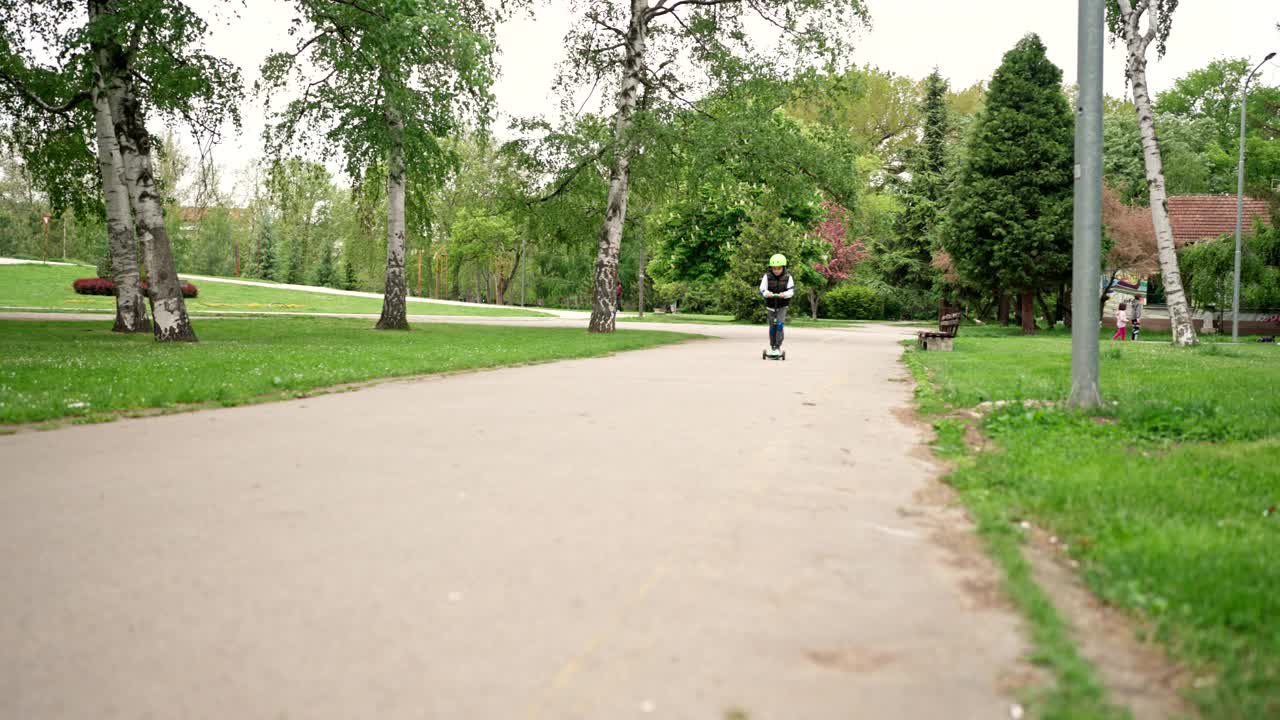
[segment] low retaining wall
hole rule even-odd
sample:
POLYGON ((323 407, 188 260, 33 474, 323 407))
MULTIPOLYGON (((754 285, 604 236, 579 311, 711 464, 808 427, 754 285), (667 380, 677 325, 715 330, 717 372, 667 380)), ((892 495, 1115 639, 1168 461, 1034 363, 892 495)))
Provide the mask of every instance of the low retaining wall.
MULTIPOLYGON (((1272 322, 1242 319, 1239 324, 1239 335, 1280 335, 1280 322, 1272 322)), ((1156 332, 1167 331, 1171 328, 1169 318, 1161 317, 1148 318, 1144 317, 1141 322, 1141 329, 1156 332)), ((1223 322, 1219 330, 1228 334, 1231 332, 1231 321, 1228 316, 1223 322)), ((1204 323, 1203 319, 1197 319, 1194 324, 1198 332, 1203 332, 1204 323)), ((1114 327, 1114 321, 1109 318, 1108 327, 1114 327)))

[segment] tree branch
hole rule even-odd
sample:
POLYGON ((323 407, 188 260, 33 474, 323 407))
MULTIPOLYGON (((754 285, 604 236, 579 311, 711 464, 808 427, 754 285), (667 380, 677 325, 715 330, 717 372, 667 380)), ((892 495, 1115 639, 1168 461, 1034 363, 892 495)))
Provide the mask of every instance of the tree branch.
POLYGON ((575 117, 580 116, 587 103, 594 94, 600 82, 604 77, 603 73, 597 73, 596 77, 589 92, 574 114, 575 117))
POLYGON ((664 15, 672 13, 677 9, 683 6, 689 5, 700 6, 711 6, 729 4, 738 4, 743 0, 679 0, 678 2, 666 7, 655 6, 646 12, 648 21, 664 15))
POLYGON ((387 20, 388 18, 386 14, 366 8, 353 0, 331 0, 335 3, 356 9, 375 18, 383 20, 387 20))
POLYGON ((756 0, 747 0, 749 6, 762 18, 782 31, 785 36, 797 37, 796 33, 777 20, 770 14, 766 12, 763 8, 759 6, 756 0))
POLYGON ((626 42, 620 42, 609 46, 594 48, 588 53, 592 55, 598 55, 602 53, 623 48, 626 46, 626 42))
POLYGON ((645 65, 641 64, 642 73, 640 81, 648 87, 652 87, 650 80, 645 79, 644 74, 648 74, 653 83, 665 91, 673 98, 683 104, 691 110, 710 119, 715 120, 719 119, 683 97, 656 73, 675 61, 670 59, 659 66, 658 71, 651 70, 645 65))
POLYGON ((330 35, 335 30, 331 28, 323 31, 315 35, 299 46, 291 55, 295 59, 299 57, 307 48, 322 38, 330 35))
POLYGON ((6 70, 0 69, 0 81, 17 91, 31 103, 45 111, 54 114, 64 114, 68 113, 81 103, 91 99, 89 92, 85 91, 78 92, 61 105, 55 105, 38 96, 18 79, 9 74, 6 70))
POLYGON ((527 205, 546 202, 551 200, 563 193, 573 181, 587 166, 601 159, 608 148, 608 145, 601 147, 595 154, 581 160, 558 185, 552 192, 544 196, 525 201, 527 205))
POLYGON ((607 23, 602 20, 594 13, 589 13, 586 15, 587 19, 605 29, 609 30, 625 40, 627 37, 627 33, 622 30, 607 23))

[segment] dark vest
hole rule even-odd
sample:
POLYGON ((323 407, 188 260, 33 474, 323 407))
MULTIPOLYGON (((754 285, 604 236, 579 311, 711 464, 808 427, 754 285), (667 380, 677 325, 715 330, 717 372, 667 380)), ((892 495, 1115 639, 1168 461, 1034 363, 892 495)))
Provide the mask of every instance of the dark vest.
MULTIPOLYGON (((790 284, 791 278, 789 271, 784 270, 782 274, 778 276, 774 275, 771 270, 767 270, 766 273, 768 290, 772 293, 781 293, 785 292, 790 284)), ((790 304, 791 300, 790 298, 771 297, 766 299, 766 305, 771 308, 786 307, 790 304)))

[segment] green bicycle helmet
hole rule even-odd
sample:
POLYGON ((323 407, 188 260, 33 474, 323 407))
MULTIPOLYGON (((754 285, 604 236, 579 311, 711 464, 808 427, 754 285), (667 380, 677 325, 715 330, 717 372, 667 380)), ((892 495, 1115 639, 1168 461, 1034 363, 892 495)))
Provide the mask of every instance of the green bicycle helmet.
POLYGON ((785 267, 787 264, 787 258, 782 254, 778 253, 773 255, 770 259, 769 264, 770 267, 785 267))

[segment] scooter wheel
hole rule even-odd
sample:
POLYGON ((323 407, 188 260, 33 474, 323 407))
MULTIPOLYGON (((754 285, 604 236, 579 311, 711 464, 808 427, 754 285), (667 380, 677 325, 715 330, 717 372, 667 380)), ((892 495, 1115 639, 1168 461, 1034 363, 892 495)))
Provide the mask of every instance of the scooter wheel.
POLYGON ((784 361, 786 360, 786 355, 785 351, 781 353, 780 359, 784 361))
POLYGON ((762 350, 762 360, 767 360, 768 358, 767 351, 762 350))

